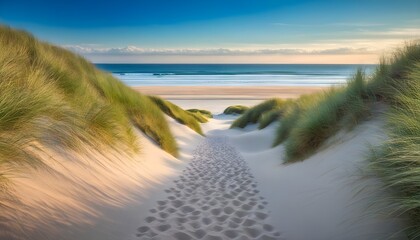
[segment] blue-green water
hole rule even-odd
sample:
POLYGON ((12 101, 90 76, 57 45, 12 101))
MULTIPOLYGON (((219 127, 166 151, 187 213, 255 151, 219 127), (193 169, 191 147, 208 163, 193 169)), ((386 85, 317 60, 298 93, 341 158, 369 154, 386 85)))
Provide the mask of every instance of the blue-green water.
POLYGON ((303 64, 96 64, 100 68, 110 72, 116 77, 131 86, 283 86, 324 86, 342 84, 346 82, 358 68, 364 69, 367 73, 371 73, 374 69, 376 65, 325 65, 303 64))

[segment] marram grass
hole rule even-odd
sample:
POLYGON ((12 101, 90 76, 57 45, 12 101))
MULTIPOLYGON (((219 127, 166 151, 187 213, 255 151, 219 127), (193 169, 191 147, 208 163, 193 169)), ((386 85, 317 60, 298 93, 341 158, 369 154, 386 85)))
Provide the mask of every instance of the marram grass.
POLYGON ((203 114, 199 112, 193 112, 187 111, 188 114, 194 118, 196 118, 194 119, 200 123, 204 123, 208 122, 208 118, 207 117, 208 115, 203 114))
POLYGON ((377 101, 384 101, 390 104, 398 105, 401 100, 396 96, 405 89, 401 86, 406 86, 407 78, 409 72, 413 71, 413 64, 420 62, 420 48, 418 43, 413 43, 406 46, 387 59, 383 59, 372 76, 366 76, 362 70, 358 70, 345 87, 336 88, 332 88, 322 93, 303 96, 292 103, 283 107, 283 113, 279 121, 280 122, 274 146, 275 145, 285 142, 286 162, 290 162, 298 160, 303 160, 309 155, 315 152, 323 143, 327 139, 334 134, 340 129, 345 128, 351 128, 366 118, 369 114, 370 105, 377 101))
POLYGON ((232 105, 234 106, 230 106, 225 109, 223 113, 226 114, 242 114, 248 110, 249 108, 249 107, 241 105, 232 105))
POLYGON ((242 128, 246 127, 248 124, 257 123, 262 115, 263 114, 274 109, 278 109, 282 107, 285 103, 286 101, 279 99, 274 98, 265 101, 257 105, 252 107, 247 110, 237 119, 232 123, 231 128, 236 128, 234 127, 242 128))
POLYGON ((375 149, 370 157, 371 167, 383 180, 386 187, 392 189, 395 193, 393 196, 385 200, 398 206, 398 212, 407 214, 410 220, 410 223, 406 231, 408 235, 409 239, 420 239, 420 61, 416 61, 415 65, 410 68, 403 74, 401 79, 394 79, 396 88, 394 88, 392 97, 393 101, 392 108, 388 115, 387 127, 389 139, 381 146, 375 149))
POLYGON ((369 113, 367 104, 367 97, 365 88, 367 79, 363 71, 359 70, 348 83, 346 87, 331 88, 323 92, 302 96, 298 99, 293 101, 289 101, 282 105, 278 128, 274 146, 279 144, 285 142, 286 162, 301 160, 315 151, 321 146, 323 142, 343 127, 350 128, 366 117, 369 113))
POLYGON ((37 40, 31 35, 23 31, 15 30, 5 26, 0 26, 0 170, 0 175, 2 179, 6 178, 4 170, 7 164, 8 172, 27 166, 38 167, 43 165, 35 150, 42 150, 37 148, 39 144, 78 151, 83 151, 84 146, 90 145, 95 148, 110 148, 137 151, 139 144, 133 130, 133 126, 137 127, 151 137, 166 151, 177 156, 177 145, 171 133, 163 113, 149 97, 142 95, 123 84, 109 74, 99 71, 90 63, 81 57, 68 51, 37 40))
POLYGON ((207 118, 212 118, 213 116, 211 112, 207 110, 199 109, 189 109, 186 111, 193 113, 197 113, 207 118))
POLYGON ((258 122, 259 124, 258 128, 261 129, 263 129, 272 123, 277 121, 280 117, 282 113, 282 110, 278 109, 272 109, 272 110, 265 112, 262 114, 261 115, 258 122))
POLYGON ((395 52, 391 57, 382 59, 376 70, 371 76, 366 76, 360 69, 345 87, 331 89, 325 92, 304 96, 284 106, 279 122, 275 144, 285 143, 286 163, 304 159, 312 154, 330 137, 343 128, 351 128, 368 117, 371 104, 377 102, 383 102, 390 106, 390 110, 387 114, 387 124, 388 140, 381 146, 374 149, 370 157, 370 168, 375 174, 379 175, 385 184, 384 188, 392 190, 393 195, 383 201, 399 208, 392 211, 386 206, 382 210, 384 214, 398 215, 409 218, 408 226, 401 230, 406 232, 409 239, 420 239, 420 115, 420 43, 418 41, 409 44, 395 52))
POLYGON ((200 125, 198 121, 199 115, 197 114, 186 111, 174 104, 161 98, 154 96, 149 96, 149 97, 164 113, 173 118, 178 122, 187 126, 195 131, 200 134, 203 135, 203 133, 200 125))

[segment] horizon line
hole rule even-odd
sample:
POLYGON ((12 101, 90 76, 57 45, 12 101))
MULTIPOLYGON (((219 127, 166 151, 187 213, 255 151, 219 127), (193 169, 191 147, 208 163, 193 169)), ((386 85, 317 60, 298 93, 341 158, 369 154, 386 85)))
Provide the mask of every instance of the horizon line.
POLYGON ((210 65, 230 65, 228 64, 237 65, 377 65, 380 63, 199 63, 195 62, 191 63, 187 62, 183 63, 169 63, 171 62, 155 63, 152 62, 148 63, 144 63, 140 62, 138 63, 134 63, 126 62, 128 63, 118 62, 92 62, 90 63, 97 64, 134 64, 156 65, 160 64, 165 65, 180 65, 184 64, 197 65, 205 65, 203 64, 210 65))

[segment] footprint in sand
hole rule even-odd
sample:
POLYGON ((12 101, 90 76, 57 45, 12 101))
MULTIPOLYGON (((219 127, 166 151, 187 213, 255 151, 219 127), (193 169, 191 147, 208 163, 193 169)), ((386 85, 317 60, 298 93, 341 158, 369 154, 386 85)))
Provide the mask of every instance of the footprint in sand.
POLYGON ((258 196, 259 192, 256 183, 245 162, 232 146, 223 138, 208 138, 195 150, 193 159, 178 179, 174 181, 174 187, 164 191, 168 194, 167 200, 157 201, 155 208, 150 210, 150 215, 145 218, 146 224, 138 228, 137 236, 141 239, 172 240, 190 240, 194 239, 213 240, 233 239, 238 240, 258 239, 265 240, 282 239, 280 235, 269 222, 269 216, 265 208, 266 202, 263 197, 258 196))

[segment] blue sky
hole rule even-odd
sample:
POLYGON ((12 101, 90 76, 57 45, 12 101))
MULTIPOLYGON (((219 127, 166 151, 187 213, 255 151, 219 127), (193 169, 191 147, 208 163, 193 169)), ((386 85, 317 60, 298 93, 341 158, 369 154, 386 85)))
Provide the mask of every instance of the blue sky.
POLYGON ((86 0, 36 1, 0 0, 0 23, 28 30, 41 39, 60 45, 85 56, 95 62, 139 62, 216 63, 221 62, 246 63, 374 63, 380 55, 386 54, 389 49, 401 45, 404 41, 420 38, 420 0, 369 0, 337 1, 321 0, 317 1, 295 0, 190 0, 186 1, 156 0, 100 1, 86 0))

